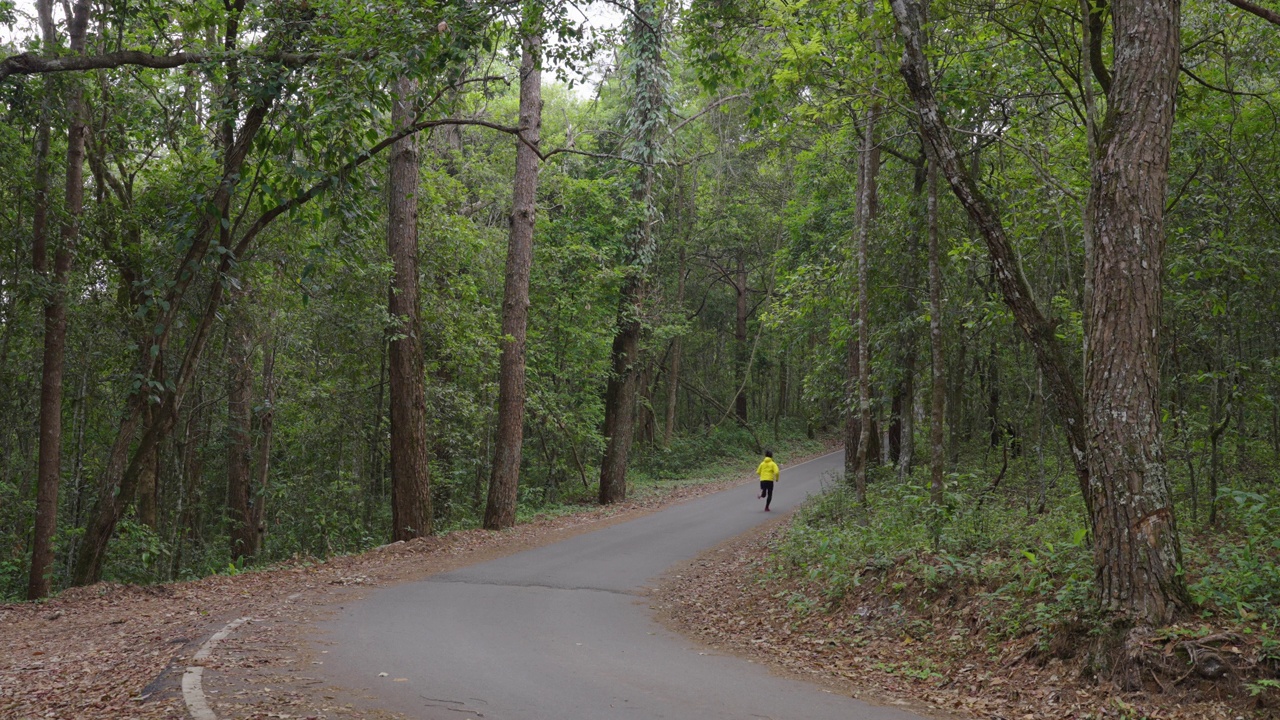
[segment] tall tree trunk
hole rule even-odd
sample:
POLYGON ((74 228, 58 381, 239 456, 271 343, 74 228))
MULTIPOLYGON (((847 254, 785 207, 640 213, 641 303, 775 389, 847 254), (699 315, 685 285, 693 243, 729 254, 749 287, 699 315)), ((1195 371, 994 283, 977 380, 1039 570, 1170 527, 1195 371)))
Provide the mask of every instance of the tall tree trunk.
POLYGON ((1136 623, 1165 624, 1190 605, 1181 570, 1181 550, 1162 447, 1158 337, 1162 299, 1165 199, 1180 51, 1180 0, 1118 0, 1113 3, 1115 65, 1098 161, 1093 170, 1090 204, 1093 212, 1093 259, 1088 270, 1093 292, 1087 329, 1090 355, 1086 360, 1087 453, 1095 561, 1103 607, 1136 623))
POLYGON ((632 122, 635 138, 625 151, 640 167, 632 192, 632 200, 641 206, 641 219, 629 237, 630 266, 627 270, 620 297, 616 331, 611 348, 611 372, 606 386, 604 428, 606 444, 600 472, 599 502, 606 505, 626 498, 626 473, 635 420, 639 350, 642 330, 641 315, 649 268, 656 254, 653 227, 657 212, 652 198, 660 152, 659 132, 663 124, 666 105, 664 82, 666 74, 662 54, 664 40, 663 21, 653 0, 636 0, 628 33, 629 77, 632 93, 632 122))
MULTIPOLYGON (((430 534, 432 518, 429 472, 429 452, 426 429, 425 382, 422 344, 420 334, 417 213, 419 172, 416 135, 409 135, 397 141, 392 147, 389 162, 389 219, 387 241, 393 269, 389 295, 389 312, 397 330, 389 345, 390 451, 392 495, 392 538, 397 542, 430 534)), ((392 121, 394 128, 405 127, 413 122, 412 106, 417 84, 406 76, 395 82, 392 121)))
MULTIPOLYGON (((44 307, 44 329, 40 405, 36 513, 28 598, 35 599, 48 595, 54 555, 53 540, 55 535, 61 466, 63 377, 67 321, 66 312, 66 291, 83 207, 84 185, 83 174, 86 126, 82 84, 72 79, 66 90, 69 127, 66 159, 64 215, 44 307)), ((69 23, 70 52, 81 55, 85 48, 91 2, 80 0, 75 3, 69 23)), ((40 217, 33 259, 37 272, 47 275, 47 261, 43 238, 47 221, 47 192, 48 176, 43 176, 44 187, 36 186, 46 214, 40 217)), ((51 0, 41 0, 37 4, 45 49, 51 51, 56 42, 53 26, 51 0)), ((49 132, 46 125, 37 141, 43 145, 38 149, 37 172, 45 167, 49 143, 49 132)))
POLYGON ((525 7, 526 34, 522 39, 523 50, 520 72, 519 130, 505 282, 502 324, 503 339, 500 360, 498 419, 493 466, 483 527, 490 529, 503 529, 515 525, 518 485, 522 453, 525 406, 525 350, 529 297, 529 280, 532 258, 539 162, 537 150, 540 138, 541 112, 541 36, 537 27, 540 20, 536 4, 529 2, 525 7))
MULTIPOLYGON (((859 188, 857 203, 857 240, 858 348, 859 365, 858 384, 860 434, 856 451, 855 482, 859 503, 865 507, 868 464, 872 428, 871 417, 871 379, 869 317, 869 246, 875 214, 877 177, 879 168, 879 150, 876 133, 879 111, 878 105, 873 104, 867 114, 860 151, 862 170, 862 182, 859 188)), ((873 11, 875 5, 869 5, 869 11, 873 11)))
POLYGON ((918 332, 914 320, 919 314, 920 301, 916 289, 920 283, 918 261, 922 251, 927 245, 928 221, 926 204, 921 202, 926 197, 928 162, 922 147, 922 153, 914 169, 912 197, 915 201, 914 225, 908 245, 909 253, 907 261, 902 268, 902 283, 906 292, 906 300, 902 309, 905 320, 902 324, 904 328, 900 342, 902 378, 894 397, 894 411, 895 421, 891 435, 896 441, 896 447, 891 447, 891 456, 897 463, 897 473, 900 480, 910 476, 915 460, 915 384, 918 332))
POLYGON ((372 527, 375 508, 381 504, 385 491, 385 464, 382 458, 382 429, 384 414, 384 401, 387 379, 387 340, 384 335, 380 344, 380 354, 379 375, 374 412, 368 435, 368 455, 367 484, 363 507, 363 516, 366 525, 372 527))
POLYGON ((265 522, 266 499, 269 486, 277 381, 275 370, 276 349, 273 333, 269 332, 264 341, 263 346, 262 388, 263 396, 262 410, 258 419, 258 425, 255 474, 258 480, 252 491, 250 520, 251 541, 250 548, 254 557, 260 555, 266 527, 265 522))
MULTIPOLYGON (((137 522, 154 530, 158 528, 159 500, 158 496, 161 453, 160 442, 156 446, 141 464, 141 470, 134 499, 137 522)), ((144 423, 149 425, 154 422, 155 408, 149 408, 149 412, 144 413, 144 423)))
POLYGON ((991 331, 988 356, 983 375, 987 393, 986 404, 988 430, 990 447, 997 448, 1003 444, 1004 429, 1000 419, 1000 362, 995 332, 991 331))
POLYGON ((941 507, 944 501, 944 484, 943 475, 945 460, 944 421, 947 386, 945 371, 942 324, 942 289, 941 256, 939 245, 937 170, 936 164, 931 158, 928 162, 928 185, 927 216, 931 362, 930 451, 930 490, 931 500, 936 507, 941 507))
MULTIPOLYGON (((859 398, 860 379, 861 375, 860 345, 856 333, 847 340, 846 364, 844 442, 844 475, 846 482, 853 483, 857 492, 857 468, 862 438, 862 428, 859 398)), ((856 299, 855 289, 855 301, 850 304, 850 326, 856 330, 859 320, 859 306, 856 299)), ((865 488, 858 492, 860 503, 865 493, 865 488)), ((861 171, 858 172, 859 186, 863 184, 861 171)))
POLYGON ((611 372, 606 386, 604 428, 606 447, 601 467, 599 501, 603 504, 623 501, 626 496, 625 481, 628 456, 633 433, 636 400, 637 368, 641 327, 639 316, 640 291, 638 279, 629 279, 624 286, 616 333, 611 348, 611 372))
POLYGON ((735 413, 739 421, 744 424, 748 421, 748 406, 746 390, 748 356, 750 352, 747 335, 748 294, 746 266, 742 255, 744 251, 740 250, 736 262, 734 286, 736 293, 735 341, 735 385, 738 389, 734 402, 735 413))
POLYGON ((911 330, 902 369, 904 373, 899 392, 895 399, 898 433, 897 471, 899 478, 909 477, 914 464, 915 448, 915 390, 916 356, 915 331, 911 330))
POLYGON ((1223 397, 1221 378, 1215 375, 1212 384, 1210 404, 1210 456, 1208 486, 1209 493, 1208 504, 1208 527, 1215 528, 1218 521, 1217 508, 1219 496, 1219 480, 1221 469, 1221 439, 1231 420, 1231 410, 1229 402, 1223 397))
MULTIPOLYGON (((672 341, 671 359, 667 387, 666 416, 663 431, 663 446, 668 447, 671 442, 676 422, 677 399, 680 379, 681 363, 681 338, 678 334, 672 341)), ((686 251, 683 245, 679 250, 677 290, 675 305, 677 313, 683 314, 686 277, 686 251)))
POLYGON ((253 554, 254 535, 252 511, 250 505, 252 464, 251 459, 252 437, 253 378, 252 362, 253 343, 248 314, 243 308, 235 308, 229 320, 226 355, 228 368, 227 407, 227 508, 231 524, 229 535, 231 556, 234 561, 253 554))

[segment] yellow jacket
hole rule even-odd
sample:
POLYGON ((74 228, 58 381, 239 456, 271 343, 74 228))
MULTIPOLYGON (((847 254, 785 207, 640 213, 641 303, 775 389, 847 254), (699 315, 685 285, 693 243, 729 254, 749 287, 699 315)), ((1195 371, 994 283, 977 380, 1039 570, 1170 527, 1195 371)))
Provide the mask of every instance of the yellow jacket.
POLYGON ((779 476, 779 468, 772 458, 766 456, 758 467, 757 472, 761 481, 776 481, 779 476))

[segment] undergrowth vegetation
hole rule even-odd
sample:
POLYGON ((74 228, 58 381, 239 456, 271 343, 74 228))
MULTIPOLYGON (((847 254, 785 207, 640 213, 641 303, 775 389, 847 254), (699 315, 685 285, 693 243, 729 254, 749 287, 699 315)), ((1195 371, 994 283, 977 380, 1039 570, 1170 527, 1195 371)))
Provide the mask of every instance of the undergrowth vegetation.
MULTIPOLYGON (((359 483, 336 472, 326 483, 285 478, 272 488, 267 513, 269 531, 265 536, 264 552, 256 564, 262 566, 297 557, 321 558, 364 551, 386 541, 368 529, 390 523, 388 506, 365 503, 359 483), (302 493, 297 486, 306 483, 312 490, 302 493)), ((226 536, 229 521, 224 516, 207 537, 165 536, 129 516, 121 524, 107 560, 104 580, 135 584, 193 579, 213 574, 235 574, 247 568, 246 563, 232 561, 226 536)), ((755 437, 739 427, 720 427, 712 431, 675 435, 667 448, 656 444, 642 449, 628 475, 629 496, 642 498, 677 486, 715 482, 743 475, 759 461, 755 437)), ((521 486, 517 516, 522 523, 541 515, 561 515, 596 506, 597 478, 594 471, 559 483, 527 483, 521 486)), ((459 476, 435 479, 437 530, 443 532, 479 527, 484 513, 483 499, 472 492, 473 479, 459 476)), ((761 437, 781 458, 796 457, 820 451, 823 443, 807 438, 802 427, 783 424, 779 432, 761 437)), ((27 564, 11 560, 0 563, 0 601, 19 600, 25 589, 27 564)))
MULTIPOLYGON (((1106 643, 1111 626, 1095 605, 1092 551, 1081 500, 1076 488, 1045 486, 1041 474, 1014 467, 998 488, 989 473, 975 472, 950 473, 946 480, 945 502, 939 507, 930 502, 927 467, 919 467, 912 476, 900 479, 886 468, 869 484, 867 509, 858 506, 852 488, 833 476, 826 493, 802 508, 777 549, 771 577, 802 588, 790 594, 790 602, 808 612, 865 612, 868 602, 891 608, 926 608, 932 618, 952 613, 956 622, 968 628, 975 645, 994 655, 1006 652, 1012 641, 1023 641, 1025 658, 1079 658, 1083 674, 1099 671, 1111 661, 1094 651, 1106 643)), ((1280 657, 1280 492, 1261 489, 1223 491, 1218 501, 1217 528, 1192 527, 1189 508, 1184 510, 1184 571, 1197 609, 1176 625, 1156 632, 1159 643, 1231 634, 1233 645, 1251 645, 1259 672, 1246 686, 1259 693, 1272 692, 1280 657)), ((918 632, 941 632, 945 622, 938 621, 918 632)))

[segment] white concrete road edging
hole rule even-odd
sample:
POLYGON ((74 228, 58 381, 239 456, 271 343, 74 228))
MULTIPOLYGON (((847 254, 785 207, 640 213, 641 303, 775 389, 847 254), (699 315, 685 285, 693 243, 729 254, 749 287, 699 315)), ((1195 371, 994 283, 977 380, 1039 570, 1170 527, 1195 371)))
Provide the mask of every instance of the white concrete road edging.
POLYGON ((187 667, 182 679, 182 690, 184 701, 193 720, 217 720, 217 717, 208 704, 203 690, 202 681, 204 667, 202 663, 207 660, 217 644, 231 634, 236 628, 251 619, 247 617, 241 617, 230 622, 220 630, 203 643, 192 659, 193 665, 187 667))

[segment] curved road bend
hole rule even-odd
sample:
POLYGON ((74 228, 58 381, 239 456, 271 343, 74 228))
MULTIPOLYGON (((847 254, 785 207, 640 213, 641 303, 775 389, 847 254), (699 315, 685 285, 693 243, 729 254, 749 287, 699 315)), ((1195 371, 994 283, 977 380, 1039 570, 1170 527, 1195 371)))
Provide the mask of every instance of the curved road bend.
POLYGON ((770 513, 765 513, 752 482, 652 514, 553 544, 416 582, 378 590, 321 626, 328 651, 319 670, 329 682, 373 696, 378 706, 424 720, 628 720, 745 720, 753 717, 784 720, 920 720, 915 714, 865 704, 804 682, 774 676, 764 667, 732 656, 700 653, 693 643, 655 622, 642 594, 644 584, 676 564, 797 506, 808 495, 817 493, 843 464, 840 451, 783 470, 770 513))

